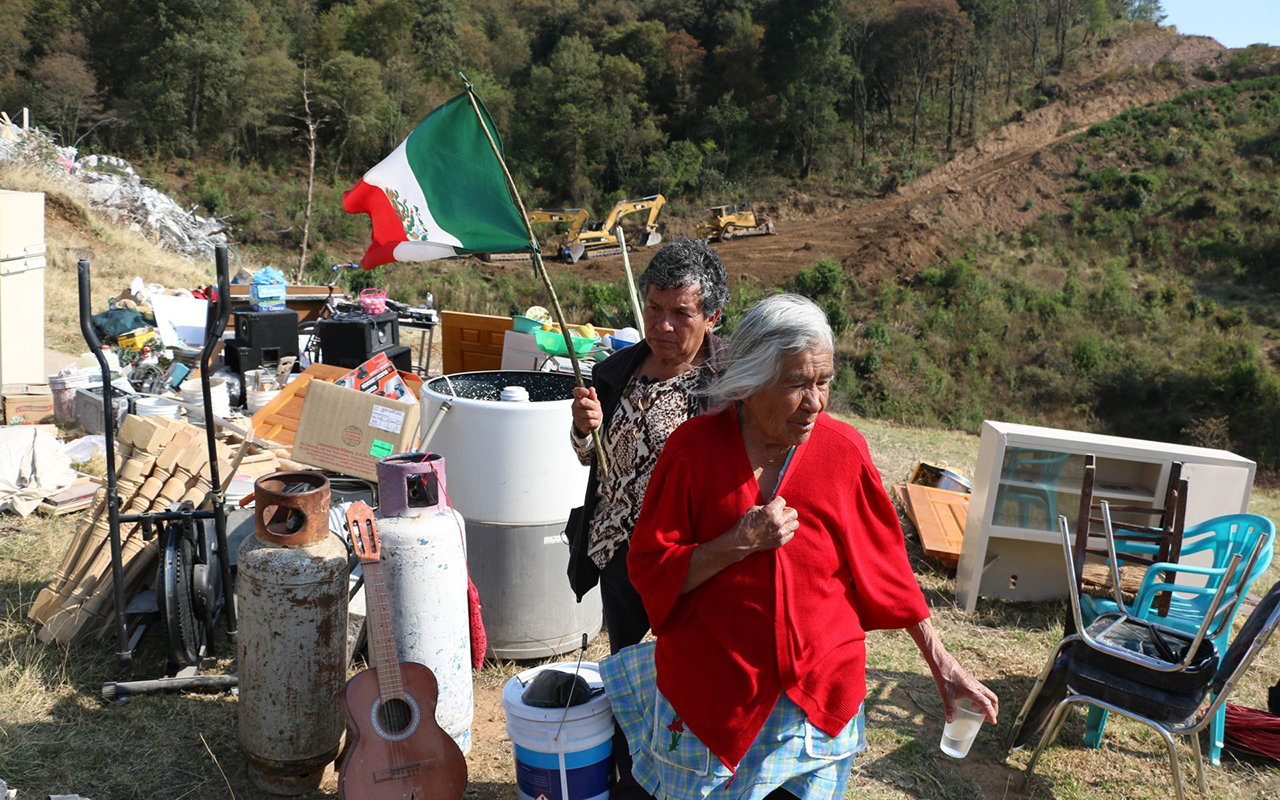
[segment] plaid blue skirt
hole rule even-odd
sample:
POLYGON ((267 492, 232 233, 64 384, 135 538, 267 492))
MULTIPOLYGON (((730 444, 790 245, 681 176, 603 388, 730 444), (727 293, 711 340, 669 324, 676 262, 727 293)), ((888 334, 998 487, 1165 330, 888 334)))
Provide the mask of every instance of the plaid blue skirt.
POLYGON ((677 714, 656 687, 655 643, 651 641, 627 648, 602 662, 601 673, 615 718, 626 736, 633 761, 633 775, 640 785, 658 800, 759 800, 780 787, 805 800, 842 800, 854 756, 865 748, 865 717, 862 709, 838 736, 832 737, 810 723, 801 709, 783 693, 747 754, 733 773, 679 722, 677 714))

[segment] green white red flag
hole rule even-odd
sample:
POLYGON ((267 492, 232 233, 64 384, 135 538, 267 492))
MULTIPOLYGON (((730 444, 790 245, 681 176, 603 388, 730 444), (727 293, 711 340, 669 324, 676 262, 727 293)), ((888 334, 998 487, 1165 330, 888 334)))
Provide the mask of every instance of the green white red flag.
MULTIPOLYGON (((385 263, 423 261, 475 253, 508 253, 532 249, 528 233, 508 190, 503 171, 465 91, 433 110, 389 156, 369 170, 355 187, 343 194, 343 208, 350 213, 368 213, 372 221, 372 242, 360 264, 366 270, 385 263)), ((485 124, 501 152, 501 140, 479 97, 475 98, 485 124)))

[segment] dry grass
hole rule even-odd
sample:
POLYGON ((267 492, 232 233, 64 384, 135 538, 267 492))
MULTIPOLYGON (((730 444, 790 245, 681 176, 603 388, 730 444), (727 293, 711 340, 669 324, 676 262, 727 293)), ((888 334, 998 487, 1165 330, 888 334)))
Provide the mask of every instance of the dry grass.
POLYGON ((174 287, 190 288, 212 283, 214 265, 197 263, 170 252, 127 229, 116 226, 103 215, 90 208, 81 185, 57 180, 36 169, 6 164, 0 166, 0 188, 18 191, 44 192, 46 196, 46 236, 48 263, 45 285, 45 334, 47 347, 64 352, 81 352, 85 348, 78 323, 77 262, 83 257, 91 261, 93 307, 96 312, 106 309, 108 301, 118 295, 136 274, 146 281, 174 287))
MULTIPOLYGON (((68 649, 39 644, 24 612, 58 562, 77 518, 23 519, 0 517, 0 775, 28 797, 76 791, 99 800, 126 798, 210 800, 231 797, 214 757, 239 798, 263 798, 248 784, 236 739, 236 700, 230 696, 148 696, 109 706, 98 699, 101 682, 123 677, 113 663, 108 643, 88 643, 68 649)), ((1056 746, 1048 750, 1026 795, 1014 788, 1028 755, 1024 750, 1006 759, 1001 744, 1035 675, 1059 633, 1065 605, 982 601, 972 617, 953 606, 953 577, 922 558, 912 535, 908 536, 915 567, 933 609, 935 622, 952 651, 1002 697, 1001 724, 983 729, 969 758, 956 762, 937 751, 942 716, 932 683, 908 637, 900 633, 876 633, 870 638, 868 750, 857 760, 848 798, 1055 798, 1059 800, 1162 800, 1171 794, 1159 743, 1143 727, 1112 720, 1101 751, 1082 749, 1083 715, 1069 723, 1056 746)), ((498 700, 502 684, 523 666, 503 662, 476 673, 475 745, 469 756, 471 800, 514 800, 514 767, 498 700)), ((971 475, 978 439, 962 433, 908 428, 858 419, 887 482, 903 480, 919 458, 945 462, 971 475)), ((1232 799, 1280 797, 1280 771, 1226 757, 1222 767, 1209 769, 1211 797, 1232 799)), ((1234 699, 1241 704, 1264 708, 1266 687, 1280 675, 1280 649, 1273 645, 1252 671, 1234 699)), ((149 634, 134 671, 137 678, 158 675, 164 665, 156 634, 149 634)), ((1280 518, 1280 491, 1258 491, 1254 509, 1280 518)), ((598 660, 608 652, 604 636, 592 643, 586 658, 598 660)), ((224 642, 219 669, 234 668, 224 642)), ((1275 566, 1260 586, 1280 578, 1275 566)), ((318 796, 334 796, 332 780, 318 796)))

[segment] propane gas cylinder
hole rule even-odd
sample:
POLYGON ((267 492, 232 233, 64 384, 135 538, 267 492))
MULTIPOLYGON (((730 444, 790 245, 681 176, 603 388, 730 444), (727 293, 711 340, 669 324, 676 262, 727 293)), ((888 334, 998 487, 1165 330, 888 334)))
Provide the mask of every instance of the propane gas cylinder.
POLYGON ((318 788, 326 766, 337 756, 344 728, 339 699, 345 681, 348 554, 344 543, 328 530, 329 481, 319 472, 278 472, 259 478, 255 484, 255 535, 246 539, 238 550, 239 670, 239 739, 251 780, 257 787, 273 794, 298 795, 318 788))
POLYGON ((384 560, 383 568, 399 660, 421 663, 432 669, 440 687, 436 715, 437 723, 453 738, 465 755, 470 750, 473 696, 463 518, 446 504, 444 459, 437 454, 410 453, 385 458, 376 465, 379 487, 378 525, 384 560))

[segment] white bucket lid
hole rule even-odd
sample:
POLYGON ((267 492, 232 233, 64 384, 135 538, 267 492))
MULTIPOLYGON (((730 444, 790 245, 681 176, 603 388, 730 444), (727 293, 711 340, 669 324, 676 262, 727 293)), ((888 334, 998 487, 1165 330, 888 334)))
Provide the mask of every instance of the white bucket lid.
MULTIPOLYGON (((527 705, 520 699, 525 689, 540 672, 554 670, 573 674, 577 661, 570 661, 541 665, 519 673, 508 680, 503 689, 502 705, 506 714, 534 722, 558 724, 563 718, 567 723, 582 720, 602 714, 611 714, 611 708, 607 694, 598 693, 585 703, 564 708, 540 708, 527 705)), ((597 663, 583 661, 579 674, 593 690, 604 687, 597 663)))

